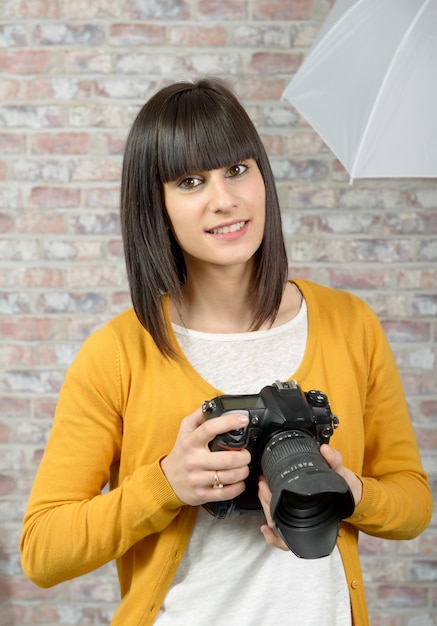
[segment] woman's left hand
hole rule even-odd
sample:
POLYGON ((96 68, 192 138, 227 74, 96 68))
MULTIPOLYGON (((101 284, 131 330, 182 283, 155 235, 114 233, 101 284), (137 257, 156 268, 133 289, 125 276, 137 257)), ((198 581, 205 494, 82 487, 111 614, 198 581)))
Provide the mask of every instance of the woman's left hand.
POLYGON ((320 447, 320 452, 332 470, 342 476, 348 484, 354 498, 355 506, 359 504, 362 498, 363 486, 361 481, 355 473, 343 466, 341 453, 339 451, 332 448, 327 444, 322 444, 320 447))
MULTIPOLYGON (((327 444, 323 444, 320 448, 320 452, 332 470, 341 475, 347 482, 354 498, 355 506, 361 501, 363 488, 361 480, 350 470, 343 466, 341 453, 331 447, 327 444)), ((260 529, 263 534, 266 541, 269 545, 285 550, 289 550, 284 541, 276 533, 276 526, 271 516, 270 510, 270 506, 272 495, 264 477, 260 475, 258 495, 263 508, 266 520, 266 524, 262 525, 260 529)))
POLYGON ((258 496, 263 507, 266 523, 261 526, 260 529, 267 543, 272 546, 286 551, 290 550, 285 543, 276 533, 276 526, 270 514, 270 506, 272 495, 264 476, 260 476, 259 483, 258 496))

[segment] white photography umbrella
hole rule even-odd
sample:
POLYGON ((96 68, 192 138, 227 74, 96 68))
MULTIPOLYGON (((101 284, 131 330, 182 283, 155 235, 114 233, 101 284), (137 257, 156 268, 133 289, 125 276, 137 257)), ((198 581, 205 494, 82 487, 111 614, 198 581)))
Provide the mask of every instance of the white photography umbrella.
POLYGON ((401 177, 437 177, 437 0, 337 0, 304 62, 283 94, 311 125, 339 159, 352 178, 401 177))

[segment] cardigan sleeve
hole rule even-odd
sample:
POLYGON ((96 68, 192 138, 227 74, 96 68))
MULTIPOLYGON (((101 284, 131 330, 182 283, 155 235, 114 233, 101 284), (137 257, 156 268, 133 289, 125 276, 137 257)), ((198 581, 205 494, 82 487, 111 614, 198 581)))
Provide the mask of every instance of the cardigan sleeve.
POLYGON ((116 341, 108 327, 104 327, 85 342, 69 370, 60 394, 51 434, 33 485, 23 524, 21 551, 23 570, 29 578, 42 587, 48 587, 68 579, 87 573, 120 556, 141 539, 166 527, 180 511, 182 503, 176 496, 165 478, 160 466, 160 459, 139 467, 118 485, 118 466, 120 458, 123 426, 121 411, 121 388, 117 347, 116 341), (104 488, 109 482, 112 488, 108 493, 104 488))
POLYGON ((423 532, 430 522, 432 511, 431 491, 421 461, 418 447, 408 411, 400 376, 388 341, 375 314, 366 305, 364 309, 365 331, 365 346, 367 365, 367 387, 363 417, 364 441, 364 451, 362 472, 363 494, 361 501, 348 521, 366 533, 388 539, 411 539, 423 532))

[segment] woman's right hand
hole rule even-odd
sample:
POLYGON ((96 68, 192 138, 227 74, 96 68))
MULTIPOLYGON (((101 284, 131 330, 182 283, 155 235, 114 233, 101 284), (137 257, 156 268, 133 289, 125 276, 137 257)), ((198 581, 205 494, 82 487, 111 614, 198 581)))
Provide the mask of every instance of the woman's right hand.
POLYGON ((207 445, 216 435, 239 429, 249 424, 247 415, 235 414, 229 414, 204 421, 201 408, 197 408, 194 412, 183 419, 173 449, 161 462, 162 469, 169 483, 180 500, 186 504, 194 506, 201 505, 208 502, 234 499, 245 490, 245 480, 249 474, 250 453, 247 449, 228 451, 211 451, 207 445), (214 483, 218 481, 223 487, 214 489, 214 483))

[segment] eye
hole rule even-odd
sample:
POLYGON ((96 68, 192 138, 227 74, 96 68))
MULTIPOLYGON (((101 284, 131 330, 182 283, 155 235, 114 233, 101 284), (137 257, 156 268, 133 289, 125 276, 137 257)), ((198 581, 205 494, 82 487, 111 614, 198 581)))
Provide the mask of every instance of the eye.
POLYGON ((202 183, 202 179, 199 178, 199 177, 189 176, 179 181, 177 186, 182 189, 188 190, 196 188, 196 187, 202 183))
POLYGON ((248 166, 242 163, 238 163, 231 166, 228 170, 228 175, 231 177, 235 177, 239 176, 243 174, 248 170, 248 166))

